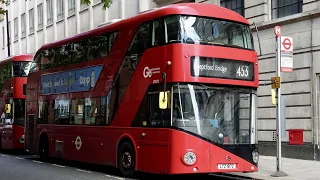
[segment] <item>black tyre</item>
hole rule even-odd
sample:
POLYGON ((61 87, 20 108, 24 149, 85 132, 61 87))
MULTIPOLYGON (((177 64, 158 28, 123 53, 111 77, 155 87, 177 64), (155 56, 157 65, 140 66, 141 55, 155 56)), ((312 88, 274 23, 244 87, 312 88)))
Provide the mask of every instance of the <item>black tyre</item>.
POLYGON ((44 138, 42 138, 40 139, 39 148, 39 152, 40 160, 44 162, 47 162, 49 158, 49 147, 48 140, 44 138))
POLYGON ((123 176, 130 178, 134 177, 135 173, 136 161, 136 156, 135 151, 131 143, 125 142, 121 144, 118 150, 118 167, 120 170, 123 176))

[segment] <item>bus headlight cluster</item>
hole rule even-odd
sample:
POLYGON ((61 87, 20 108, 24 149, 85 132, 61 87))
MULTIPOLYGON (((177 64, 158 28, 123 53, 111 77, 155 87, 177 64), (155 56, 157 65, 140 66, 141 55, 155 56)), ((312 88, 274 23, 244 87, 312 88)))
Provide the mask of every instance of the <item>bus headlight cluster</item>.
POLYGON ((190 152, 185 153, 183 157, 183 160, 186 165, 194 165, 196 162, 196 154, 194 152, 188 151, 190 152))
POLYGON ((259 154, 257 150, 254 150, 252 153, 252 158, 254 163, 258 163, 259 159, 259 154))

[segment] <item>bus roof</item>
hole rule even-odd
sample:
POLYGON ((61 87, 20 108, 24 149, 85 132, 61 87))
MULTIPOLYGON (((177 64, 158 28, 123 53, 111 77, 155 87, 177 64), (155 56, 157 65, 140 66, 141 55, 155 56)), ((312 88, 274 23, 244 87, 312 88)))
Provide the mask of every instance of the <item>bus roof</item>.
POLYGON ((245 18, 239 14, 233 11, 223 7, 210 4, 196 3, 179 3, 145 11, 133 17, 116 22, 79 34, 57 41, 43 45, 39 50, 47 49, 59 46, 66 44, 84 39, 92 36, 93 35, 97 35, 101 34, 105 32, 110 32, 118 30, 122 27, 129 24, 140 24, 147 21, 165 16, 178 14, 200 16, 209 17, 234 21, 246 24, 249 24, 245 18))
POLYGON ((11 61, 29 61, 31 62, 33 58, 33 54, 18 54, 20 55, 15 55, 8 57, 4 59, 2 59, 0 60, 0 64, 5 63, 11 61))

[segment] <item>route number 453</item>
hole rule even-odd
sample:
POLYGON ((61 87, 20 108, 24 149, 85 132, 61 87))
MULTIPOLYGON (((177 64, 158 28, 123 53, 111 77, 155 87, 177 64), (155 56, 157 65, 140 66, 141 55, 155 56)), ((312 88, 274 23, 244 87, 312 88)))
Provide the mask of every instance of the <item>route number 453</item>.
POLYGON ((248 66, 239 66, 237 70, 237 75, 240 77, 248 77, 249 74, 248 69, 249 69, 248 66))

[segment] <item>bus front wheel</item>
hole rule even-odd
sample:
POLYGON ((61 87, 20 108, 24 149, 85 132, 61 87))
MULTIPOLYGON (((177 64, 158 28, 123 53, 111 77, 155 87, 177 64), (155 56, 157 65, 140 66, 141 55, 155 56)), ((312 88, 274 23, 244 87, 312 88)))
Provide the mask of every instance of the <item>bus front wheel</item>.
POLYGON ((131 143, 125 142, 121 144, 118 150, 118 167, 124 176, 129 178, 134 177, 135 171, 136 161, 136 157, 134 149, 131 143))

